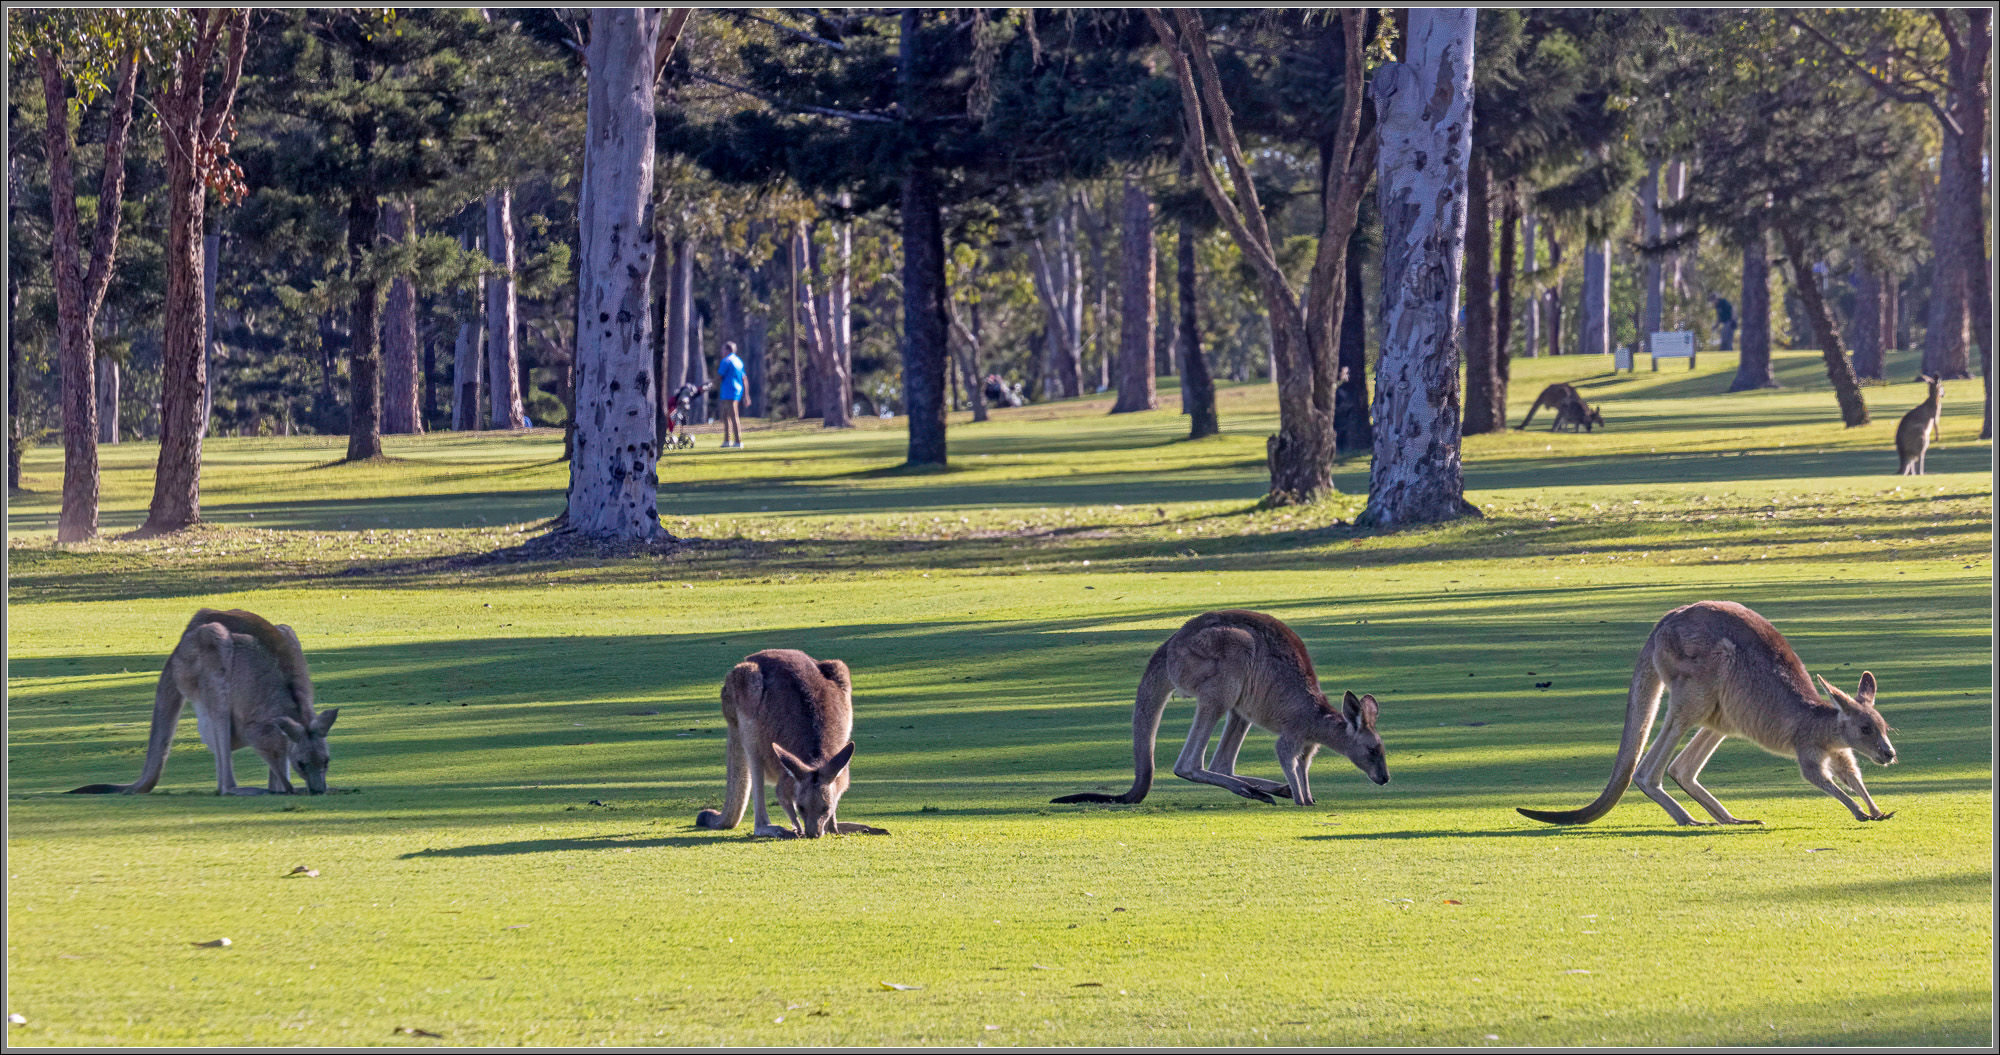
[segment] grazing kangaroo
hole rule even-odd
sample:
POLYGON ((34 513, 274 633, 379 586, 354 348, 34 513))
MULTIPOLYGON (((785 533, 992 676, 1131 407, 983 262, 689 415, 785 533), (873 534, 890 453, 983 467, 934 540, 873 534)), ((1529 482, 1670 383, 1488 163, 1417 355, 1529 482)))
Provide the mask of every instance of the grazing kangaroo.
POLYGON ((295 791, 287 773, 295 767, 313 795, 324 793, 330 757, 326 737, 338 714, 337 707, 315 715, 311 680, 301 646, 293 630, 242 610, 218 611, 203 608, 194 615, 159 676, 145 763, 140 780, 128 785, 96 784, 77 788, 71 793, 150 793, 161 776, 184 701, 193 700, 199 735, 216 759, 217 795, 289 794, 295 791), (267 789, 236 785, 231 752, 246 746, 254 748, 270 768, 267 789))
POLYGON ((1551 428, 1552 432, 1566 424, 1573 428, 1579 426, 1589 430, 1594 426, 1601 427, 1605 424, 1598 410, 1587 406, 1576 389, 1571 384, 1558 382, 1547 386, 1539 395, 1517 430, 1525 430, 1541 407, 1548 406, 1556 413, 1556 419, 1551 428))
POLYGON ((1772 624, 1746 607, 1728 602, 1701 602, 1672 611, 1660 620, 1643 646, 1632 677, 1624 728, 1610 783, 1593 804, 1571 811, 1518 810, 1526 817, 1552 824, 1588 824, 1610 811, 1636 776, 1640 788, 1683 826, 1700 824, 1661 786, 1663 770, 1721 824, 1755 824, 1761 821, 1734 818, 1697 780, 1702 769, 1726 736, 1743 736, 1772 754, 1795 757, 1805 779, 1845 805, 1857 820, 1886 820, 1894 814, 1880 812, 1863 784, 1854 756, 1857 750, 1883 766, 1896 761, 1886 724, 1875 709, 1876 679, 1864 670, 1853 698, 1820 679, 1824 699, 1817 693, 1802 661, 1772 624), (1668 701, 1662 732, 1640 760, 1664 688, 1668 701), (1692 730, 1696 733, 1685 749, 1668 762, 1680 739, 1692 730), (1865 813, 1837 783, 1861 798, 1865 813))
POLYGON ((1929 385, 1929 394, 1925 400, 1902 417, 1896 430, 1896 445, 1900 466, 1899 475, 1922 475, 1925 471, 1925 458, 1934 433, 1941 439, 1941 424, 1942 388, 1940 378, 1924 375, 1919 378, 1929 385))
POLYGON ((1379 786, 1390 781, 1381 740, 1376 731, 1377 705, 1372 695, 1345 693, 1343 709, 1335 709, 1324 695, 1305 645, 1287 625, 1272 616, 1243 609, 1209 612, 1190 620, 1155 651, 1139 683, 1133 718, 1134 784, 1123 794, 1078 793, 1051 800, 1056 803, 1138 803, 1148 795, 1155 769, 1155 742, 1166 703, 1175 692, 1196 698, 1196 718, 1173 771, 1183 779, 1222 787, 1244 797, 1274 804, 1274 795, 1288 796, 1301 806, 1314 804, 1307 771, 1320 745, 1342 753, 1379 786), (1252 724, 1278 733, 1276 752, 1285 783, 1234 774, 1234 763, 1244 737, 1252 724), (1217 722, 1227 719, 1211 766, 1204 767, 1209 741, 1217 722))
POLYGON ((848 667, 839 660, 816 661, 797 649, 757 651, 735 666, 725 679, 720 697, 727 729, 727 790, 723 810, 702 810, 694 820, 698 827, 722 831, 738 826, 751 793, 755 795, 753 836, 818 838, 826 834, 888 834, 883 828, 836 821, 835 810, 849 783, 848 765, 853 755, 851 681, 848 667), (793 824, 789 829, 770 824, 765 801, 765 783, 776 783, 779 801, 793 824))

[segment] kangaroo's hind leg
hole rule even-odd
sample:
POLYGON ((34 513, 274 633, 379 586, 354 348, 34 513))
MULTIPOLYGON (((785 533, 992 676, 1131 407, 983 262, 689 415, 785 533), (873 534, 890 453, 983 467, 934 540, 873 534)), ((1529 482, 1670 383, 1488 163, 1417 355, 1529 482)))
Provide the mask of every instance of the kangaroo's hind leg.
POLYGON ((1664 808, 1679 826, 1709 824, 1695 819, 1664 789, 1662 779, 1669 760, 1681 740, 1696 723, 1692 715, 1696 711, 1689 693, 1683 686, 1670 685, 1665 714, 1655 740, 1641 760, 1637 768, 1634 781, 1646 795, 1664 808))
POLYGON ((1724 734, 1703 727, 1667 768, 1668 775, 1721 824, 1761 824, 1761 820, 1736 818, 1698 781, 1699 775, 1715 751, 1726 738, 1724 734))
POLYGON ((1880 811, 1865 787, 1859 768, 1851 751, 1843 750, 1834 753, 1828 757, 1828 769, 1833 778, 1859 797, 1866 807, 1871 819, 1885 820, 1894 815, 1894 810, 1887 813, 1880 811))
POLYGON ((1216 724, 1229 713, 1230 707, 1223 699, 1220 693, 1204 690, 1197 695, 1197 709, 1188 739, 1175 765, 1175 773, 1184 779, 1221 787, 1241 796, 1269 803, 1276 802, 1270 795, 1235 776, 1218 773, 1203 767, 1203 760, 1216 724))
POLYGON ((1287 783, 1234 773, 1235 766, 1242 745, 1252 723, 1238 711, 1231 710, 1225 720, 1213 757, 1208 766, 1210 770, 1224 775, 1233 776, 1258 789, 1278 797, 1293 797, 1292 789, 1287 783))

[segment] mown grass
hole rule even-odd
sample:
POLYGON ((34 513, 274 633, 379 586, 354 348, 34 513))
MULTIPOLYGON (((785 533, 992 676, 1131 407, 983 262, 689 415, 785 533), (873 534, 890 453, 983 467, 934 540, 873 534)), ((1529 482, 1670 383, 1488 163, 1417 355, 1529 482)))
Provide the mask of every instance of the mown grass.
MULTIPOLYGON (((37 450, 10 510, 8 1003, 17 1044, 1991 1044, 1991 445, 1977 442, 1978 382, 1948 385, 1944 442, 1925 478, 1893 477, 1892 428, 1921 385, 1869 389, 1876 425, 1842 430, 1812 354, 1780 356, 1781 391, 1727 395, 1724 366, 1579 381, 1612 425, 1593 435, 1510 432, 1467 442, 1467 484, 1485 519, 1381 535, 1353 530, 1366 462, 1340 466, 1342 497, 1309 510, 1257 510, 1273 402, 1261 385, 1224 391, 1224 436, 1188 444, 1173 412, 1108 417, 1105 399, 1005 412, 975 427, 954 416, 950 472, 900 474, 901 421, 831 435, 798 426, 750 431, 746 451, 679 453, 662 470, 669 527, 705 541, 672 558, 460 566, 448 558, 520 542, 562 503, 559 435, 391 438, 389 462, 339 467, 331 439, 210 441, 202 530, 143 542, 116 538, 144 517, 152 449, 105 449, 105 542, 56 549, 49 540, 60 452, 37 450), (1758 830, 1682 830, 1636 793, 1597 826, 1561 831, 1520 819, 1512 807, 1581 805, 1606 777, 1635 650, 1665 610, 1701 598, 1738 599, 1774 619, 1814 670, 1845 686, 1875 671, 1903 760, 1865 774, 1892 822, 1860 825, 1781 761, 1732 740, 1704 782, 1758 830), (1264 608, 1301 630, 1329 686, 1377 693, 1394 782, 1377 789, 1336 756, 1321 757, 1315 809, 1261 806, 1167 776, 1140 807, 1052 807, 1050 796, 1128 782, 1130 693, 1150 649, 1191 614, 1225 605, 1264 608), (332 783, 360 792, 313 799, 214 799, 211 761, 185 721, 160 794, 74 800, 56 792, 139 769, 152 677, 196 606, 249 607, 300 629, 323 706, 341 706, 332 783), (843 816, 887 826, 892 836, 787 844, 691 830, 692 813, 721 797, 720 677, 742 654, 779 645, 846 659, 856 672, 858 756, 843 816)), ((1595 365, 1561 358, 1516 363, 1514 423, 1541 385, 1595 365)), ((1273 776, 1268 733, 1245 746, 1245 770, 1273 776)), ((1175 704, 1161 740, 1176 753, 1189 708, 1175 704)))

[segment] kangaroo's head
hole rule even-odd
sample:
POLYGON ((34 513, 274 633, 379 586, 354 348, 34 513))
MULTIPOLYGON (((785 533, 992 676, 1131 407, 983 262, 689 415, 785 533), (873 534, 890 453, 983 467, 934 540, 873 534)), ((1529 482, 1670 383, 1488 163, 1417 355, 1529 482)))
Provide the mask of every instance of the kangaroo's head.
POLYGON ((1587 417, 1587 420, 1592 427, 1604 427, 1604 420, 1598 407, 1590 407, 1587 417))
POLYGON ((1334 746, 1377 785, 1384 785, 1390 781, 1382 741, 1376 730, 1377 702, 1371 693, 1357 697, 1352 691, 1345 691, 1340 719, 1346 724, 1346 734, 1334 746))
POLYGON ((829 758, 816 764, 805 761, 776 743, 770 746, 791 780, 789 789, 781 784, 780 794, 789 794, 791 806, 798 818, 803 837, 818 838, 828 833, 835 819, 835 809, 848 784, 847 768, 856 747, 850 742, 829 758))
POLYGON ((332 708, 317 714, 309 723, 303 724, 289 717, 279 717, 273 722, 289 741, 289 758, 292 766, 305 781, 309 792, 316 795, 326 792, 326 777, 330 761, 327 734, 337 718, 339 708, 332 708))
POLYGON ((1889 727, 1874 706, 1877 688, 1876 681, 1871 672, 1863 671, 1856 694, 1851 696, 1834 687, 1821 676, 1819 681, 1826 697, 1839 711, 1838 736, 1847 746, 1882 765, 1894 763, 1896 752, 1888 737, 1889 727))

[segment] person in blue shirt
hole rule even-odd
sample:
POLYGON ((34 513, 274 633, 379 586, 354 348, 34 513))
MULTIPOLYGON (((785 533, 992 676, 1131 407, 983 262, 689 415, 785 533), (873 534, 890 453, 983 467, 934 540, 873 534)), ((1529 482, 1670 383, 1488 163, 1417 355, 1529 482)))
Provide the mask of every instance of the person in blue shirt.
POLYGON ((726 342, 722 347, 723 356, 717 367, 718 394, 724 431, 723 448, 741 448, 739 405, 745 394, 746 373, 744 364, 737 354, 734 342, 726 342))

